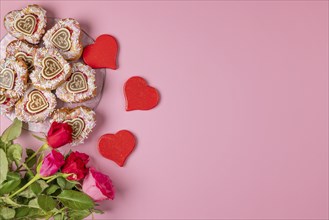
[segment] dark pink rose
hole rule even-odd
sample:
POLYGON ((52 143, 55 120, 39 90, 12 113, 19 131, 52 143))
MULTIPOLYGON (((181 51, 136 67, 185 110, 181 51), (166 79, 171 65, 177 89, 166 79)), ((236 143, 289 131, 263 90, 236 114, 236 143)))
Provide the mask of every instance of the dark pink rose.
POLYGON ((61 153, 55 150, 52 150, 43 160, 40 171, 40 175, 44 177, 50 176, 56 173, 61 167, 65 162, 64 157, 61 153))

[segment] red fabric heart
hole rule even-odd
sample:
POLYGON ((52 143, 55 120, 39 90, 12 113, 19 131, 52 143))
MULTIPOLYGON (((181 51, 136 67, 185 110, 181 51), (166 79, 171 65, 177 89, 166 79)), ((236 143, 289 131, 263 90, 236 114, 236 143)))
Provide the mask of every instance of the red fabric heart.
POLYGON ((158 93, 157 89, 154 88, 148 85, 146 81, 142 77, 134 76, 127 80, 124 86, 125 95, 126 101, 126 111, 137 110, 148 110, 154 108, 158 104, 160 97, 159 93, 158 93))
POLYGON ((118 164, 121 168, 123 166, 126 160, 129 155, 133 150, 136 144, 136 141, 134 135, 130 132, 126 130, 122 130, 114 134, 106 134, 100 137, 98 144, 98 148, 101 155, 106 158, 111 160, 118 164))
POLYGON ((105 34, 104 35, 100 35, 96 40, 94 44, 89 45, 84 48, 83 55, 83 59, 86 64, 93 68, 104 68, 117 69, 116 61, 117 57, 118 49, 118 44, 116 40, 113 36, 105 34))

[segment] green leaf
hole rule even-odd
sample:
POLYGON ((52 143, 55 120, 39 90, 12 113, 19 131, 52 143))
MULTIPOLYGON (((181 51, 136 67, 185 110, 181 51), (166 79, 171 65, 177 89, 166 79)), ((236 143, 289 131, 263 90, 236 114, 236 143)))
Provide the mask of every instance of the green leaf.
POLYGON ((92 213, 88 210, 70 210, 69 209, 68 214, 69 219, 80 220, 82 220, 89 216, 92 213))
POLYGON ((40 195, 38 198, 38 203, 41 208, 45 211, 48 212, 52 210, 56 207, 56 203, 55 200, 50 197, 46 195, 40 195))
POLYGON ((59 186, 54 184, 55 185, 51 185, 48 189, 47 187, 46 194, 50 195, 57 191, 60 187, 59 186))
POLYGON ((49 185, 45 182, 47 181, 41 180, 39 180, 38 179, 37 184, 38 182, 42 190, 42 193, 49 185))
POLYGON ((9 147, 7 150, 7 157, 10 161, 14 161, 18 164, 21 161, 22 157, 22 149, 21 145, 17 144, 14 144, 10 146, 9 147))
POLYGON ((63 189, 72 189, 77 183, 78 182, 73 182, 69 181, 62 177, 58 177, 56 180, 58 185, 63 189))
POLYGON ((28 198, 32 198, 36 196, 34 192, 32 191, 30 187, 29 187, 22 192, 17 195, 23 197, 28 198))
POLYGON ((7 143, 8 142, 13 140, 20 136, 22 128, 22 122, 16 118, 15 118, 13 122, 3 133, 1 139, 2 141, 7 143))
POLYGON ((42 189, 39 183, 37 182, 33 182, 35 183, 32 183, 30 187, 32 191, 35 195, 39 195, 42 191, 42 189))
POLYGON ((38 205, 38 200, 39 199, 35 198, 31 200, 30 200, 28 204, 30 207, 35 208, 40 208, 39 203, 38 205))
POLYGON ((2 148, 1 150, 0 148, 0 184, 5 181, 7 176, 8 170, 8 161, 5 153, 2 148))
POLYGON ((7 175, 7 180, 21 180, 21 177, 19 173, 12 172, 8 172, 7 175))
POLYGON ((42 210, 38 208, 26 207, 18 207, 20 208, 16 208, 16 212, 15 219, 27 219, 25 220, 35 219, 44 216, 44 212, 42 210))
POLYGON ((18 173, 8 172, 7 176, 7 180, 1 184, 0 185, 0 195, 8 194, 12 192, 19 186, 21 182, 21 178, 19 174, 18 173))
POLYGON ((26 217, 28 216, 31 209, 32 209, 34 208, 26 207, 21 207, 16 209, 16 213, 15 217, 17 218, 26 217))
POLYGON ((1 207, 0 210, 0 216, 4 219, 13 219, 15 216, 15 210, 7 207, 1 207))
POLYGON ((82 210, 89 209, 94 207, 94 203, 92 199, 87 195, 81 192, 70 190, 63 190, 57 197, 64 205, 72 209, 78 210, 82 210))

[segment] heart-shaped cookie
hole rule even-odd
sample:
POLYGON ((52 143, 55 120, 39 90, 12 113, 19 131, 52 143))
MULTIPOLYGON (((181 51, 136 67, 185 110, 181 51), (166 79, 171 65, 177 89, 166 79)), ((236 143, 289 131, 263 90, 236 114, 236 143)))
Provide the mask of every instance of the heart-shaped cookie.
POLYGON ((64 121, 64 122, 69 124, 72 128, 73 131, 72 134, 73 139, 75 139, 80 136, 85 127, 85 123, 83 119, 79 118, 75 118, 73 119, 64 121))
POLYGON ((0 88, 8 89, 12 89, 14 85, 15 76, 14 71, 8 68, 5 68, 1 70, 0 75, 0 88))
POLYGON ((26 109, 29 113, 36 114, 41 112, 47 109, 49 105, 49 104, 44 96, 41 92, 37 90, 34 90, 30 92, 28 96, 28 101, 26 104, 26 109))
POLYGON ((63 71, 63 67, 61 65, 55 58, 51 57, 45 57, 42 62, 42 67, 43 65, 42 71, 42 75, 44 78, 49 80, 54 78, 58 75, 63 71))
POLYGON ((22 17, 17 19, 14 24, 14 28, 17 29, 15 30, 25 35, 29 35, 28 36, 32 35, 35 29, 37 23, 36 18, 35 16, 31 14, 27 14, 22 17))
POLYGON ((55 32, 51 39, 51 42, 59 49, 64 50, 62 51, 67 51, 71 48, 70 31, 66 28, 61 28, 55 32))
POLYGON ((83 54, 83 58, 84 62, 93 68, 104 68, 117 69, 116 59, 117 59, 118 48, 118 44, 116 40, 113 36, 105 34, 98 37, 97 38, 94 44, 89 45, 84 48, 83 54))
POLYGON ((111 160, 118 164, 121 168, 123 166, 127 158, 133 150, 135 148, 136 142, 135 136, 129 131, 125 130, 121 130, 115 134, 106 134, 100 137, 98 144, 98 148, 101 155, 106 158, 111 160))
POLYGON ((148 85, 146 81, 141 77, 135 76, 127 80, 124 86, 124 89, 126 101, 126 109, 127 111, 136 110, 148 110, 153 108, 157 106, 158 102, 159 102, 160 96, 157 90, 157 89, 154 88, 148 85))
POLYGON ((86 79, 83 73, 79 72, 74 72, 76 73, 73 73, 70 79, 66 85, 66 89, 70 92, 76 94, 76 93, 80 93, 84 92, 88 90, 88 86, 86 80, 86 79))

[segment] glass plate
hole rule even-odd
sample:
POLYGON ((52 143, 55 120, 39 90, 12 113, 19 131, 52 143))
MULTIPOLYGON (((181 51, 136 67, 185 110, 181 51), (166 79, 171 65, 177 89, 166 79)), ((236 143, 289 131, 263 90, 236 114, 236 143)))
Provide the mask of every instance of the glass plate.
MULTIPOLYGON (((73 108, 79 106, 86 106, 94 110, 96 109, 101 99, 103 90, 104 83, 106 75, 106 69, 95 69, 96 73, 96 77, 97 95, 93 99, 80 103, 67 103, 57 99, 57 104, 56 108, 66 107, 73 108)), ((49 130, 50 124, 48 117, 44 122, 34 123, 30 122, 28 123, 24 123, 24 129, 35 132, 44 132, 49 130)), ((1 39, 0 45, 0 59, 4 59, 6 55, 6 48, 9 43, 17 39, 8 33, 1 39)), ((84 47, 90 44, 94 43, 94 39, 89 36, 86 32, 82 30, 82 43, 84 47)), ((51 28, 59 19, 57 18, 48 18, 47 23, 47 30, 51 28)), ((12 121, 16 116, 14 110, 12 112, 5 114, 12 121)), ((43 41, 42 40, 38 46, 43 47, 43 41)), ((80 60, 74 62, 83 62, 82 58, 78 59, 80 60)))

